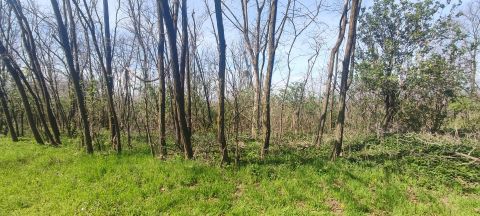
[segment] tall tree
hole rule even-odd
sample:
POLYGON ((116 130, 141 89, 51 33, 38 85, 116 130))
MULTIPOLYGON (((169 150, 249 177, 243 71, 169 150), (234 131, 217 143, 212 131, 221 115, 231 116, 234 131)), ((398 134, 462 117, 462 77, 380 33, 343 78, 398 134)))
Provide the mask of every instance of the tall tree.
MULTIPOLYGON (((23 8, 19 1, 15 0, 8 0, 7 2, 13 10, 15 14, 22 33, 21 35, 23 43, 30 61, 30 66, 39 84, 40 88, 43 98, 46 109, 48 119, 54 136, 46 135, 50 138, 50 142, 54 145, 61 143, 60 138, 60 131, 51 104, 51 99, 41 67, 37 54, 37 48, 30 25, 28 21, 23 12, 23 8)), ((45 132, 49 135, 50 130, 45 123, 45 132)), ((46 121, 45 118, 41 122, 46 121)), ((42 115, 41 118, 44 118, 42 115)))
POLYGON ((342 64, 342 68, 340 88, 339 103, 339 112, 337 117, 336 128, 336 133, 334 145, 332 153, 332 160, 335 160, 341 154, 343 141, 344 124, 345 120, 346 97, 348 87, 347 87, 349 75, 350 64, 351 60, 353 47, 355 46, 356 40, 356 30, 359 10, 360 8, 360 0, 352 0, 349 22, 349 26, 347 42, 345 47, 344 56, 342 64))
MULTIPOLYGON (((114 86, 112 64, 113 55, 112 50, 112 43, 110 29, 110 21, 108 0, 103 0, 103 28, 104 26, 103 34, 103 54, 101 51, 101 46, 98 41, 92 13, 88 7, 88 6, 85 0, 84 3, 86 14, 80 8, 78 2, 74 1, 74 3, 81 16, 86 24, 86 26, 90 33, 95 51, 98 57, 102 73, 106 88, 106 96, 107 100, 109 121, 110 127, 111 142, 118 154, 122 152, 120 127, 118 119, 113 96, 114 94, 114 86)), ((72 41, 73 48, 77 49, 72 41)))
MULTIPOLYGON (((193 150, 191 144, 191 137, 190 130, 188 127, 186 118, 184 93, 182 85, 182 77, 180 73, 180 68, 176 40, 177 42, 177 38, 176 31, 174 22, 170 13, 170 8, 168 4, 168 0, 162 0, 161 4, 166 31, 168 38, 168 43, 171 65, 171 72, 173 79, 173 85, 175 102, 177 113, 177 117, 179 124, 179 130, 184 149, 185 157, 189 159, 193 158, 193 150)), ((182 10, 186 10, 186 4, 182 6, 182 10)), ((186 15, 181 19, 187 19, 186 13, 181 13, 186 15)))
POLYGON ((217 141, 220 146, 220 149, 222 157, 222 162, 229 162, 228 151, 225 136, 225 80, 226 58, 226 46, 224 30, 222 13, 221 0, 215 0, 215 12, 217 24, 218 36, 219 65, 218 68, 218 103, 217 132, 217 141))
POLYGON ((157 0, 157 25, 159 32, 159 40, 157 48, 158 62, 157 61, 158 66, 158 70, 160 83, 160 95, 159 93, 160 101, 160 105, 159 126, 159 133, 160 153, 162 158, 165 158, 167 153, 166 145, 165 128, 166 97, 165 78, 165 36, 163 18, 163 12, 161 6, 161 0, 157 0))
POLYGON ((325 126, 328 105, 330 94, 330 90, 332 87, 332 80, 333 74, 335 67, 335 59, 338 54, 339 49, 344 39, 345 31, 346 31, 347 17, 349 0, 345 0, 339 25, 339 31, 338 36, 336 42, 334 46, 331 50, 329 59, 328 63, 327 78, 326 86, 324 91, 325 95, 323 99, 323 103, 318 126, 317 133, 315 137, 315 144, 321 144, 325 126))
POLYGON ((265 78, 264 82, 263 105, 263 131, 264 139, 263 146, 261 152, 261 156, 263 159, 268 152, 270 144, 271 126, 270 117, 270 103, 271 85, 274 66, 275 60, 276 42, 275 37, 276 30, 277 8, 278 0, 271 0, 270 4, 270 8, 268 34, 268 44, 267 42, 268 52, 267 69, 265 78))
POLYGON ((464 15, 466 18, 467 23, 466 24, 466 29, 467 33, 470 38, 470 43, 469 52, 471 56, 471 75, 469 79, 470 85, 470 94, 473 96, 477 95, 478 87, 476 83, 477 65, 478 58, 477 58, 480 47, 480 1, 476 0, 469 3, 465 12, 464 15))
MULTIPOLYGON (((0 101, 2 108, 4 114, 6 119, 8 130, 10 134, 10 136, 13 142, 17 142, 18 140, 17 132, 16 131, 14 126, 14 122, 9 108, 7 99, 6 94, 4 88, 4 81, 0 76, 0 101)), ((1 68, 3 72, 3 65, 2 64, 1 68)))
MULTIPOLYGON (((402 94, 401 77, 405 76, 405 71, 406 64, 413 62, 417 54, 423 56, 431 50, 435 41, 441 40, 442 36, 442 32, 448 30, 446 23, 451 17, 451 13, 444 16, 441 14, 446 5, 442 2, 436 1, 423 1, 415 2, 407 1, 375 0, 373 6, 368 9, 360 18, 359 39, 361 42, 362 53, 359 57, 362 64, 367 64, 370 68, 364 76, 370 80, 369 87, 373 90, 378 91, 382 98, 384 111, 381 125, 382 131, 382 135, 391 131, 394 118, 399 110, 401 101, 400 97, 402 94)), ((455 4, 450 7, 455 8, 455 4)))
MULTIPOLYGON (((121 137, 120 128, 116 112, 115 105, 113 98, 114 90, 113 74, 112 69, 112 45, 110 31, 110 26, 109 11, 108 0, 103 0, 104 20, 104 37, 105 63, 105 67, 102 67, 107 89, 107 96, 109 111, 110 120, 111 140, 115 147, 117 151, 117 153, 121 153, 122 149, 121 142, 121 137)), ((96 35, 91 35, 94 37, 96 35)))
POLYGON ((0 41, 0 57, 14 81, 20 95, 27 117, 28 123, 29 121, 30 128, 35 139, 38 144, 44 144, 44 142, 37 127, 33 114, 25 88, 20 77, 21 70, 17 63, 14 60, 1 40, 0 41))
POLYGON ((65 25, 59 7, 57 0, 51 0, 51 4, 54 11, 56 20, 57 22, 58 34, 60 41, 61 46, 64 52, 68 68, 69 73, 71 77, 73 83, 80 114, 82 122, 83 130, 83 135, 86 148, 88 153, 92 154, 94 150, 93 148, 91 136, 90 131, 90 125, 87 111, 85 103, 83 88, 81 82, 82 79, 80 75, 79 71, 77 71, 74 64, 74 60, 66 26, 65 25))

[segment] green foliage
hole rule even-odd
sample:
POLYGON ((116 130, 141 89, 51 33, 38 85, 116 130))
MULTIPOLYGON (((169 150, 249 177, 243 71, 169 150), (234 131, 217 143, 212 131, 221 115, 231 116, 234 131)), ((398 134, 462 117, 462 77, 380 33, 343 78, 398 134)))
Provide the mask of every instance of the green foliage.
POLYGON ((410 69, 408 76, 405 81, 405 96, 402 102, 402 109, 400 112, 400 120, 404 126, 404 130, 409 130, 418 131, 425 129, 431 132, 438 132, 446 119, 448 112, 447 108, 450 102, 460 95, 462 90, 461 87, 465 79, 463 70, 460 70, 448 63, 446 59, 438 55, 433 55, 432 57, 420 62, 418 66, 410 69))
MULTIPOLYGON (((359 27, 359 61, 357 65, 357 82, 354 90, 358 92, 370 92, 374 95, 366 95, 381 98, 385 118, 376 120, 385 124, 388 115, 393 115, 397 131, 425 131, 436 132, 441 130, 448 115, 447 108, 449 103, 462 94, 462 88, 465 83, 465 71, 462 70, 461 59, 465 51, 459 43, 465 36, 460 27, 453 19, 458 3, 431 0, 414 2, 410 1, 375 0, 373 6, 364 11, 361 15, 359 27)), ((369 100, 364 97, 360 100, 369 100)))
MULTIPOLYGON (((38 146, 28 139, 14 144, 0 137, 0 195, 0 215, 73 215, 155 215, 163 213, 178 215, 252 215, 256 214, 277 215, 328 215, 332 214, 359 215, 367 214, 382 215, 472 215, 478 213, 480 204, 480 170, 478 165, 454 156, 455 151, 467 153, 479 144, 466 142, 455 145, 448 141, 440 141, 435 138, 415 135, 388 137, 383 141, 370 137, 348 141, 344 158, 333 163, 328 160, 329 147, 325 146, 320 149, 310 148, 300 148, 299 143, 272 147, 271 155, 263 161, 258 161, 257 144, 247 143, 240 167, 228 166, 221 168, 201 160, 185 161, 179 156, 170 156, 165 162, 150 158, 148 147, 143 143, 135 143, 134 148, 119 156, 113 153, 99 153, 87 155, 78 151, 73 141, 65 139, 64 146, 57 148, 38 146)), ((476 157, 480 156, 477 149, 470 154, 476 157)))
POLYGON ((457 131, 458 132, 465 133, 478 132, 480 128, 480 101, 474 98, 474 99, 466 97, 459 97, 453 102, 448 107, 449 111, 453 112, 453 117, 449 123, 448 127, 457 131))

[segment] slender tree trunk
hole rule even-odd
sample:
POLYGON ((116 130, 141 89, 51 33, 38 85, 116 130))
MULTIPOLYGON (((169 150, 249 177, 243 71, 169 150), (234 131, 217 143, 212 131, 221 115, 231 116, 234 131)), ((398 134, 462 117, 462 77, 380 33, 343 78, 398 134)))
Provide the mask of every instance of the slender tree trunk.
POLYGON ((161 7, 161 0, 157 0, 157 19, 158 17, 157 23, 159 31, 159 41, 157 49, 158 55, 158 71, 160 78, 160 105, 159 128, 159 136, 160 156, 164 159, 167 155, 165 128, 166 97, 165 76, 165 60, 164 56, 165 48, 165 36, 163 18, 163 13, 161 7))
POLYGON ((277 8, 278 0, 271 0, 270 12, 269 19, 268 45, 268 58, 267 69, 265 78, 264 83, 263 106, 263 128, 264 140, 263 147, 261 153, 261 158, 263 158, 268 154, 270 143, 271 128, 270 117, 270 104, 271 84, 274 66, 275 54, 276 49, 275 46, 276 42, 275 41, 276 21, 277 15, 277 8))
MULTIPOLYGON (((168 0, 162 0, 162 6, 164 21, 165 21, 166 31, 168 37, 170 56, 172 65, 171 69, 173 78, 174 95, 176 104, 177 112, 181 137, 184 148, 185 158, 189 159, 193 158, 193 150, 191 144, 190 135, 190 131, 187 124, 186 118, 185 105, 184 92, 182 86, 182 81, 180 71, 176 41, 176 33, 173 20, 171 16, 168 4, 168 0)), ((186 14, 186 4, 184 4, 182 10, 185 10, 183 19, 187 19, 186 14)))
POLYGON ((206 83, 205 78, 204 72, 201 65, 197 54, 195 52, 196 63, 199 70, 200 78, 202 83, 203 91, 205 98, 206 106, 207 110, 207 114, 208 120, 207 125, 209 128, 213 121, 212 116, 211 109, 211 105, 210 100, 208 87, 206 83))
POLYGON ((192 91, 191 84, 191 69, 190 58, 190 54, 191 53, 187 52, 186 61, 186 73, 185 78, 186 86, 186 90, 187 102, 186 100, 187 106, 186 110, 187 116, 187 124, 189 128, 191 133, 193 133, 192 116, 192 96, 191 89, 192 91))
MULTIPOLYGON (((104 20, 104 34, 105 34, 104 38, 105 48, 105 67, 104 78, 106 83, 107 91, 107 96, 109 112, 110 119, 111 141, 115 146, 117 153, 122 153, 121 139, 121 135, 116 112, 115 105, 113 98, 114 90, 113 74, 112 69, 112 48, 110 32, 109 8, 108 4, 108 0, 103 0, 104 20)), ((96 35, 92 35, 93 37, 96 35)))
MULTIPOLYGON (((25 16, 24 16, 21 4, 16 0, 8 0, 7 3, 11 6, 17 18, 20 28, 22 32, 22 40, 30 61, 30 66, 32 70, 34 75, 38 82, 43 98, 47 113, 47 117, 53 132, 53 137, 50 133, 50 130, 46 121, 43 114, 40 117, 45 124, 44 125, 47 136, 52 144, 53 145, 57 145, 61 143, 60 138, 60 133, 56 118, 53 112, 51 105, 51 99, 41 68, 37 55, 37 51, 36 46, 31 29, 25 16)), ((41 110, 42 104, 39 99, 37 106, 39 105, 41 110)))
MULTIPOLYGON (((18 140, 17 134, 15 129, 11 114, 8 106, 8 100, 7 102, 5 91, 3 90, 3 86, 4 85, 0 86, 0 102, 6 119, 7 127, 8 125, 8 130, 10 133, 11 138, 13 142, 17 142, 18 140)), ((3 84, 3 81, 0 83, 3 84)))
POLYGON ((339 52, 336 53, 335 62, 335 66, 334 68, 335 72, 333 80, 333 84, 331 87, 331 92, 330 111, 330 129, 332 132, 335 126, 334 123, 334 118, 335 100, 335 90, 337 85, 338 67, 338 62, 339 52))
POLYGON ((477 95, 477 91, 478 89, 476 83, 477 62, 477 60, 478 44, 480 40, 478 38, 474 38, 473 52, 472 57, 472 71, 470 80, 471 84, 470 83, 471 93, 472 96, 476 96, 477 95))
POLYGON ((93 148, 90 131, 90 126, 88 118, 87 110, 85 105, 83 88, 81 84, 81 78, 78 70, 77 72, 74 65, 74 61, 66 27, 65 26, 61 16, 60 11, 57 0, 51 0, 51 2, 55 15, 58 27, 58 33, 61 43, 62 48, 64 51, 66 58, 69 72, 73 82, 77 100, 77 104, 79 107, 80 114, 82 121, 84 135, 84 139, 88 154, 89 153, 93 153, 93 148))
POLYGON ((31 109, 27 94, 22 83, 19 73, 21 73, 21 69, 19 67, 8 53, 6 48, 0 39, 0 56, 2 60, 8 71, 12 77, 16 85, 23 103, 25 111, 27 114, 27 118, 33 135, 35 139, 38 144, 45 144, 42 138, 36 125, 32 110, 31 109))
POLYGON ((217 141, 220 147, 222 158, 222 163, 229 163, 228 151, 226 142, 225 133, 225 80, 226 58, 226 45, 224 31, 223 20, 222 15, 221 0, 215 0, 215 12, 217 24, 218 34, 219 65, 218 72, 218 102, 217 133, 217 141))
POLYGON ((348 4, 349 0, 345 0, 343 10, 342 16, 340 22, 339 29, 339 33, 335 44, 330 53, 329 61, 328 66, 327 81, 325 89, 325 96, 323 99, 323 103, 322 110, 320 116, 320 120, 318 126, 317 135, 316 133, 314 144, 318 145, 321 144, 324 132, 325 125, 328 105, 330 94, 332 79, 334 68, 335 57, 342 43, 344 38, 347 19, 348 4))
POLYGON ((332 153, 332 161, 339 157, 342 151, 343 137, 345 116, 346 100, 346 95, 348 88, 347 84, 349 76, 349 71, 350 59, 352 55, 352 51, 353 47, 356 42, 355 39, 357 22, 358 14, 360 6, 360 0, 352 0, 352 3, 349 21, 349 27, 347 43, 345 47, 344 58, 342 64, 343 64, 340 88, 340 94, 339 103, 340 103, 336 126, 336 132, 335 141, 332 153))

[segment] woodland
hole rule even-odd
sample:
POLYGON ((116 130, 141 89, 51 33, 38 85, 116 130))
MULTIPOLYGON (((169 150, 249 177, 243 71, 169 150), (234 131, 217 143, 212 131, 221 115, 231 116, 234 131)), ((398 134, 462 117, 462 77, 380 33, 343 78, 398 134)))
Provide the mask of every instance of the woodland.
POLYGON ((0 215, 356 215, 480 215, 480 95, 478 66, 480 45, 480 0, 130 0, 0 0, 0 195, 0 215))

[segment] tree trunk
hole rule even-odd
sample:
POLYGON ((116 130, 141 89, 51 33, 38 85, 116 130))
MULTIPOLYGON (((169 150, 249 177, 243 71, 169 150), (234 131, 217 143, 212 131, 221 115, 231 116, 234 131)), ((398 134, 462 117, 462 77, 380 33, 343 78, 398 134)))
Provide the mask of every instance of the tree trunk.
POLYGON ((164 57, 165 47, 165 36, 163 18, 163 13, 161 7, 161 0, 157 0, 157 23, 159 31, 159 41, 157 49, 158 55, 158 71, 160 78, 160 105, 159 128, 159 144, 160 150, 159 152, 161 157, 164 158, 167 156, 165 129, 166 96, 165 77, 165 61, 164 57))
POLYGON ((358 14, 360 6, 359 0, 352 0, 352 4, 350 14, 349 23, 349 27, 347 43, 345 48, 344 57, 342 64, 343 65, 342 70, 340 88, 340 94, 339 103, 340 103, 336 126, 336 133, 334 145, 332 153, 332 161, 339 157, 342 151, 343 137, 345 116, 346 100, 346 95, 348 88, 347 84, 349 76, 349 70, 350 60, 352 53, 353 46, 355 45, 355 41, 356 29, 358 14))
MULTIPOLYGON (((110 26, 108 0, 103 0, 104 20, 104 32, 105 36, 104 41, 105 45, 105 66, 104 77, 106 84, 108 105, 110 117, 111 143, 115 146, 117 153, 121 153, 122 149, 121 142, 121 135, 113 97, 114 92, 114 87, 112 67, 112 48, 110 32, 110 26)), ((91 35, 94 37, 96 35, 91 35)))
POLYGON ((5 92, 3 89, 3 82, 4 81, 0 82, 0 101, 6 120, 8 128, 8 130, 10 133, 11 138, 13 142, 17 142, 18 140, 17 134, 15 129, 13 121, 8 105, 8 101, 7 101, 5 92))
POLYGON ((12 77, 16 85, 23 103, 25 111, 27 114, 27 118, 33 135, 35 139, 38 144, 45 144, 42 138, 36 125, 35 121, 29 102, 28 97, 25 90, 19 75, 20 72, 21 74, 21 70, 8 53, 6 49, 0 39, 0 56, 2 60, 8 71, 12 77))
POLYGON ((218 46, 219 53, 218 84, 218 102, 217 133, 217 141, 220 147, 221 154, 222 159, 222 163, 229 163, 228 151, 226 142, 225 133, 225 80, 226 58, 226 45, 224 31, 222 12, 221 4, 221 0, 215 0, 215 13, 217 22, 218 36, 219 41, 218 46))
MULTIPOLYGON (((168 37, 169 49, 171 61, 171 68, 173 79, 174 94, 176 105, 180 131, 181 139, 184 148, 185 158, 189 159, 193 158, 193 152, 191 144, 190 135, 190 131, 187 124, 186 118, 185 105, 184 92, 182 86, 182 82, 179 65, 178 59, 178 55, 176 41, 176 33, 173 20, 171 16, 170 11, 168 4, 168 0, 162 0, 161 5, 166 28, 166 32, 168 37)), ((181 12, 186 16, 182 18, 187 20, 186 12, 181 12)), ((186 10, 186 4, 184 4, 182 10, 186 10)))
POLYGON ((79 106, 79 110, 82 121, 84 137, 86 148, 88 153, 93 153, 93 148, 90 131, 90 126, 88 118, 87 110, 85 105, 83 89, 81 83, 81 78, 79 72, 75 69, 73 56, 68 36, 67 30, 61 16, 60 11, 57 0, 51 0, 51 2, 55 15, 58 27, 58 33, 61 43, 62 48, 64 51, 66 57, 68 69, 73 82, 77 100, 77 105, 79 106))
MULTIPOLYGON (((38 81, 45 105, 49 122, 53 132, 53 136, 46 136, 50 138, 50 142, 54 145, 61 143, 60 138, 60 133, 58 125, 51 104, 51 99, 41 68, 37 55, 36 45, 32 34, 31 29, 26 18, 23 13, 21 4, 16 0, 8 0, 7 2, 13 10, 16 16, 19 23, 20 28, 22 32, 22 40, 30 61, 30 66, 35 77, 38 81)), ((48 135, 50 131, 47 124, 45 124, 45 130, 48 135)), ((46 120, 44 119, 41 121, 46 122, 46 120)), ((41 107, 41 103, 39 100, 39 104, 41 107)), ((43 114, 40 118, 44 118, 43 114)))
POLYGON ((264 141, 261 153, 261 158, 264 158, 268 152, 270 144, 271 127, 270 122, 270 104, 271 84, 274 66, 275 54, 276 49, 275 46, 275 34, 276 28, 277 8, 278 0, 271 0, 270 12, 269 16, 269 20, 268 45, 267 43, 268 49, 268 58, 267 69, 265 78, 264 83, 263 106, 263 129, 264 141))
POLYGON ((339 33, 335 44, 330 53, 327 75, 327 81, 325 89, 325 96, 323 99, 323 104, 318 127, 317 134, 316 133, 314 144, 317 145, 321 144, 324 132, 325 125, 327 113, 328 104, 329 100, 333 74, 335 63, 334 65, 336 55, 342 43, 344 38, 347 20, 348 2, 350 1, 345 0, 344 4, 343 11, 339 26, 339 33))

